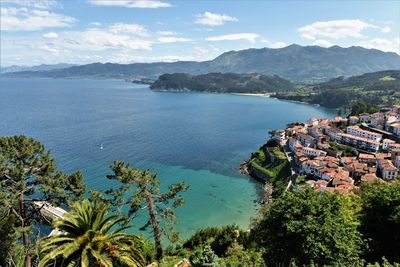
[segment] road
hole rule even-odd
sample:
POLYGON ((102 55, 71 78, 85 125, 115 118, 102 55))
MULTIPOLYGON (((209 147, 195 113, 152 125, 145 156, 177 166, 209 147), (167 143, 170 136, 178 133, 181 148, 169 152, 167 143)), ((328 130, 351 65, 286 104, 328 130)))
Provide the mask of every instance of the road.
POLYGON ((289 162, 291 170, 291 179, 288 184, 286 188, 286 192, 288 190, 291 186, 296 184, 296 180, 298 176, 298 167, 295 161, 293 154, 294 153, 290 151, 287 145, 284 145, 283 148, 285 154, 287 159, 289 162))

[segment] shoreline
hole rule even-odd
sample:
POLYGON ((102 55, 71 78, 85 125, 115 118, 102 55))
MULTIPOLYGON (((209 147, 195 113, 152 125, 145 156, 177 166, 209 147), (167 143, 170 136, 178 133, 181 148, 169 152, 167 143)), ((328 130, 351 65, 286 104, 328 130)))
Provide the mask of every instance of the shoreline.
POLYGON ((246 96, 261 97, 266 97, 270 98, 273 93, 229 93, 227 94, 241 96, 246 96))

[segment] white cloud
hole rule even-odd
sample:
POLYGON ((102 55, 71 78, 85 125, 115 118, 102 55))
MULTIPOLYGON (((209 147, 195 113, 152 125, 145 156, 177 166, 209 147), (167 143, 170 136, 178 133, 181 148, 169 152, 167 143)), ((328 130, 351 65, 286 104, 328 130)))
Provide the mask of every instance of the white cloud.
POLYGON ((54 55, 59 55, 60 53, 60 49, 57 48, 57 47, 47 44, 46 44, 41 47, 39 48, 47 52, 49 52, 53 54, 54 55))
POLYGON ((49 39, 54 39, 58 38, 58 34, 54 32, 51 32, 47 33, 42 35, 42 36, 49 39))
POLYGON ((271 42, 267 39, 263 38, 265 39, 261 39, 260 42, 266 44, 266 47, 271 48, 281 48, 287 46, 286 43, 282 42, 271 42))
POLYGON ((162 8, 169 7, 172 5, 169 3, 164 1, 158 0, 89 0, 87 1, 93 5, 102 6, 117 6, 131 8, 162 8))
POLYGON ((179 35, 179 34, 178 32, 168 31, 157 31, 156 33, 160 35, 167 36, 179 35))
POLYGON ((57 8, 61 7, 61 5, 58 1, 54 0, 1 0, 2 3, 8 3, 22 6, 31 7, 42 9, 46 9, 57 8))
POLYGON ((286 43, 282 42, 273 42, 269 44, 268 47, 271 48, 282 48, 287 46, 286 43))
POLYGON ((400 54, 400 38, 387 39, 383 38, 376 38, 369 40, 360 42, 359 45, 366 48, 372 48, 380 50, 387 52, 395 52, 399 54, 400 54))
POLYGON ((387 33, 391 32, 391 27, 389 25, 385 25, 385 26, 381 28, 381 32, 383 33, 387 33))
POLYGON ((207 41, 231 41, 244 40, 249 42, 254 43, 259 36, 258 34, 250 33, 238 33, 236 34, 230 34, 218 36, 214 36, 206 38, 207 41))
POLYGON ((126 33, 141 36, 149 36, 149 32, 147 30, 143 25, 135 24, 115 23, 116 24, 112 24, 109 28, 109 31, 113 33, 126 33))
POLYGON ((64 27, 71 26, 77 19, 67 16, 47 11, 48 10, 31 9, 33 10, 23 7, 21 8, 1 8, 1 18, 0 16, 1 30, 4 31, 31 31, 40 30, 45 28, 60 27, 64 27))
POLYGON ((219 14, 208 12, 204 12, 203 14, 199 14, 196 16, 197 18, 195 21, 195 23, 203 25, 212 26, 219 26, 231 21, 238 21, 238 19, 234 17, 223 14, 219 14))
POLYGON ((331 47, 332 45, 332 43, 326 40, 322 39, 317 39, 319 40, 316 40, 312 43, 315 45, 323 47, 331 47))
POLYGON ((111 49, 145 50, 151 50, 152 41, 147 40, 139 39, 132 35, 125 33, 118 33, 114 32, 109 29, 92 28, 84 31, 75 31, 67 32, 63 33, 63 41, 59 42, 59 45, 64 47, 68 49, 83 50, 96 51, 101 51, 111 49))
POLYGON ((23 36, 10 39, 2 39, 2 51, 11 50, 20 52, 29 50, 29 51, 33 52, 37 49, 57 49, 61 51, 67 50, 72 51, 77 54, 89 53, 96 51, 118 51, 125 50, 129 51, 134 50, 151 50, 154 42, 148 39, 150 38, 144 38, 133 33, 121 32, 116 32, 114 28, 111 25, 110 27, 100 28, 90 28, 80 31, 65 31, 56 33, 52 32, 46 33, 42 35, 46 39, 44 42, 43 38, 31 37, 28 38, 23 36))
POLYGON ((99 22, 93 22, 89 24, 94 26, 98 27, 101 26, 101 23, 99 22))
POLYGON ((192 41, 192 39, 186 38, 170 37, 162 37, 158 38, 158 40, 160 43, 166 43, 183 42, 187 42, 192 41))
POLYGON ((300 33, 302 38, 310 40, 315 40, 321 37, 326 38, 337 39, 341 39, 349 37, 353 37, 358 38, 363 37, 361 32, 365 29, 370 28, 378 28, 377 26, 369 24, 365 22, 358 19, 352 20, 341 20, 323 21, 315 22, 311 24, 302 27, 298 29, 299 33, 300 33))

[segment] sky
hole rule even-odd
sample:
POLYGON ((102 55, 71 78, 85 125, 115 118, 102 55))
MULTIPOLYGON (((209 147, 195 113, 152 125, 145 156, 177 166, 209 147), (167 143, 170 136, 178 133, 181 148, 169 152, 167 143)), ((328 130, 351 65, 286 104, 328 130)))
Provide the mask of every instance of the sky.
POLYGON ((253 48, 279 48, 295 43, 301 45, 317 45, 325 47, 336 45, 344 47, 359 46, 393 52, 400 54, 400 1, 372 1, 368 0, 360 1, 293 1, 277 0, 273 1, 213 0, 65 0, 0 0, 1 6, 0 26, 1 66, 52 64, 61 63, 84 64, 96 62, 122 63, 188 60, 202 61, 212 59, 226 51, 253 48))

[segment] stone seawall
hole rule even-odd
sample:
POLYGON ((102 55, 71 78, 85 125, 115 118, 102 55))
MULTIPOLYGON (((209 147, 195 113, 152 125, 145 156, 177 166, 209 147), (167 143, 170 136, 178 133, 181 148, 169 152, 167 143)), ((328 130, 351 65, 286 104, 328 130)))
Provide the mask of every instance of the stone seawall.
POLYGON ((258 169, 254 167, 253 167, 251 163, 249 163, 248 166, 248 172, 250 176, 256 179, 264 182, 269 180, 271 178, 268 175, 258 169))

